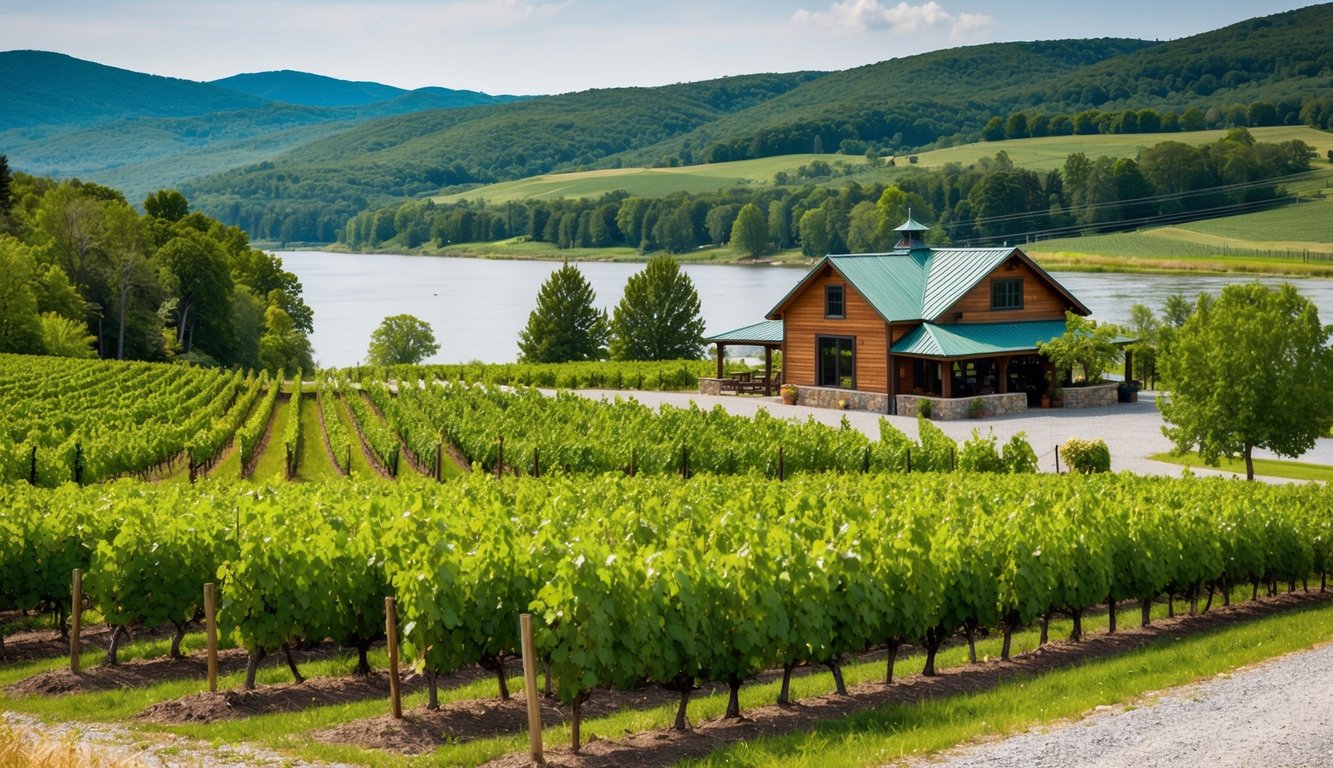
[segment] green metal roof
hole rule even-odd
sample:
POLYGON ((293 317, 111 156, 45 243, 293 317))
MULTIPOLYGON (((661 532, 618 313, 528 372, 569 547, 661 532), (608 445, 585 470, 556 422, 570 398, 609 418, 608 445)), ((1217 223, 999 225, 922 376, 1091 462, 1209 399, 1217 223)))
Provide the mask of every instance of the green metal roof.
POLYGON ((972 357, 1036 350, 1038 342, 1048 341, 1065 333, 1067 323, 1063 320, 1012 323, 991 323, 940 325, 924 323, 893 345, 892 352, 896 354, 949 358, 972 357))
POLYGON ((894 231, 905 232, 917 231, 926 232, 930 228, 913 220, 910 211, 907 219, 902 225, 896 227, 894 231))
POLYGON ((703 340, 707 343, 754 344, 756 345, 781 343, 784 339, 784 322, 780 320, 766 320, 757 323, 733 330, 707 337, 703 340))
POLYGON ((773 319, 795 295, 827 265, 842 275, 861 296, 889 323, 936 320, 946 311, 1008 259, 1012 257, 1020 258, 1066 297, 1081 314, 1088 314, 1087 308, 1048 274, 1015 247, 994 248, 896 250, 888 253, 833 255, 825 256, 766 316, 773 319))

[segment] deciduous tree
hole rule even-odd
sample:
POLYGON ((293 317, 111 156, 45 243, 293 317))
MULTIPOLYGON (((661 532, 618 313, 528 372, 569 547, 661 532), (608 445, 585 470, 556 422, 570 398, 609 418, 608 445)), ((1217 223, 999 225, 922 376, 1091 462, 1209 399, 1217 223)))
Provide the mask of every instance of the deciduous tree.
POLYGON ((730 240, 732 247, 747 257, 752 258, 767 254, 771 249, 768 226, 763 212, 754 203, 748 203, 741 208, 733 225, 730 240))
POLYGON ((367 359, 371 365, 384 365, 417 364, 439 351, 440 347, 429 324, 409 314, 386 317, 371 336, 367 359))
POLYGON ((1289 284, 1273 289, 1254 283, 1227 286, 1215 301, 1201 296, 1195 309, 1164 351, 1160 370, 1169 396, 1157 400, 1167 424, 1162 430, 1174 443, 1177 454, 1195 450, 1208 464, 1216 466, 1222 457, 1243 456, 1248 479, 1253 479, 1253 449, 1262 447, 1283 456, 1300 456, 1333 427, 1333 351, 1328 347, 1331 328, 1320 323, 1316 307, 1289 284))

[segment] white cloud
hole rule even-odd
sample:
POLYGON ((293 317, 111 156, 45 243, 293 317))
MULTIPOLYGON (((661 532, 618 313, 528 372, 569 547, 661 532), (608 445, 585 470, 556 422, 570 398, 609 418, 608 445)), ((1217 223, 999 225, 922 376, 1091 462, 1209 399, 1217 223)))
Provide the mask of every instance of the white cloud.
POLYGON ((850 33, 887 30, 899 34, 909 34, 936 27, 950 26, 950 39, 973 37, 990 30, 995 20, 984 14, 961 13, 955 17, 934 0, 918 5, 900 2, 896 5, 886 5, 879 0, 840 0, 832 3, 826 11, 797 10, 792 17, 792 23, 818 27, 834 32, 850 33))
POLYGON ((954 41, 970 40, 984 36, 995 27, 995 19, 985 14, 960 13, 950 32, 950 39, 954 41))

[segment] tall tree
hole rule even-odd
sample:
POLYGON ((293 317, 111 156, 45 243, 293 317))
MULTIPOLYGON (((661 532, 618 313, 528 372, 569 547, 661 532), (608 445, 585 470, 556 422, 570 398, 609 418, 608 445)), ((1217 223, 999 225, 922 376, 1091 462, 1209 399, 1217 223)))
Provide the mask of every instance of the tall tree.
POLYGON ((542 285, 537 296, 537 306, 530 314, 526 327, 520 332, 519 347, 523 360, 531 362, 562 362, 601 359, 606 356, 609 330, 606 312, 594 307, 595 293, 579 269, 566 262, 561 268, 554 271, 542 285))
POLYGON ((1174 443, 1177 454, 1195 450, 1208 464, 1216 466, 1222 457, 1243 456, 1248 479, 1253 479, 1253 449, 1262 447, 1283 456, 1300 456, 1333 428, 1333 351, 1328 346, 1331 328, 1320 323, 1316 307, 1289 284, 1273 289, 1254 283, 1228 285, 1215 301, 1201 296, 1195 309, 1163 352, 1161 375, 1170 396, 1157 401, 1167 423, 1162 430, 1174 443))
POLYGON ((3 226, 3 221, 7 216, 13 207, 12 175, 5 155, 0 154, 0 226, 3 226))
POLYGON ((618 360, 645 360, 698 359, 703 351, 702 336, 704 328, 699 298, 691 280, 668 255, 652 258, 643 270, 629 278, 623 298, 616 308, 611 321, 611 357, 618 360))
POLYGON ((30 249, 14 238, 0 233, 0 352, 36 354, 41 352, 41 335, 37 309, 37 301, 31 286, 35 265, 30 249))
POLYGON ((233 286, 225 255, 218 243, 207 236, 191 228, 183 228, 179 234, 159 249, 155 256, 167 284, 173 289, 178 300, 175 322, 177 343, 183 352, 189 353, 197 343, 220 360, 230 363, 232 329, 230 324, 232 309, 231 297, 233 286))
POLYGON ((367 356, 368 363, 372 365, 383 365, 416 364, 439 351, 440 347, 429 324, 409 314, 387 316, 372 334, 367 356))
POLYGON ((730 239, 732 247, 750 259, 770 252, 770 243, 768 225, 763 212, 753 203, 746 203, 739 211, 732 228, 730 239))

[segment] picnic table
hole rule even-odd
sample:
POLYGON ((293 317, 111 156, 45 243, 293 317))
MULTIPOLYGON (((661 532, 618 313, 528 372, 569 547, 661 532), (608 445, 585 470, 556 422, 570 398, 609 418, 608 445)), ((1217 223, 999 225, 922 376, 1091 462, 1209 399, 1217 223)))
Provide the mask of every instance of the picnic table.
POLYGON ((725 392, 733 392, 737 394, 756 394, 771 395, 775 383, 763 374, 756 374, 752 372, 734 372, 721 382, 721 389, 725 392))

